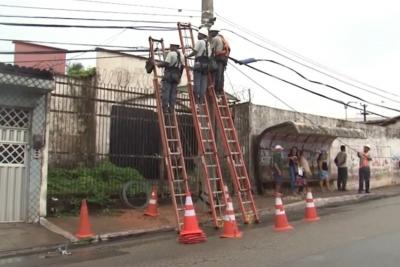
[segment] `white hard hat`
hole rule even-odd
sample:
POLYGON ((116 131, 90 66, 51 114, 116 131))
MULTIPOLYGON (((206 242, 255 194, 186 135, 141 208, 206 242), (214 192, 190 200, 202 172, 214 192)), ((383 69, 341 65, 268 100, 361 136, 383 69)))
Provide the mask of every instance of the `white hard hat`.
POLYGON ((220 28, 216 25, 212 25, 209 30, 210 31, 214 31, 219 32, 220 30, 220 28))
POLYGON ((369 144, 365 144, 364 147, 368 147, 366 148, 371 149, 370 145, 369 144))
POLYGON ((280 145, 279 144, 275 146, 274 149, 277 150, 283 150, 284 148, 280 145))
POLYGON ((207 28, 203 27, 204 28, 200 28, 198 32, 200 34, 204 34, 202 35, 208 36, 208 32, 207 28))

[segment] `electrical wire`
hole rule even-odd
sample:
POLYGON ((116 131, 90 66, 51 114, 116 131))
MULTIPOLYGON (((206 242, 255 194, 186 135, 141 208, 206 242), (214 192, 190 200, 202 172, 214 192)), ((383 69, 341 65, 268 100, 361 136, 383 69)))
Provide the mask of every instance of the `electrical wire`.
POLYGON ((103 1, 95 0, 70 0, 73 1, 81 2, 96 3, 112 5, 127 6, 140 7, 157 9, 168 10, 172 10, 180 12, 184 11, 193 12, 201 12, 200 10, 190 9, 186 9, 176 8, 161 6, 147 5, 126 3, 116 2, 103 1))
MULTIPOLYGON (((301 89, 305 91, 318 96, 325 99, 338 103, 342 105, 345 105, 354 109, 358 110, 363 111, 363 109, 353 106, 342 101, 331 97, 329 97, 306 88, 284 79, 254 67, 249 65, 244 64, 244 66, 245 66, 256 71, 283 82, 289 84, 293 86, 301 89)), ((371 114, 379 116, 384 118, 388 118, 389 117, 376 113, 377 112, 367 111, 371 114)), ((233 60, 232 58, 229 59, 233 60)))
MULTIPOLYGON (((324 86, 337 91, 341 93, 351 97, 372 105, 386 109, 398 112, 400 112, 400 110, 379 104, 366 100, 362 98, 346 92, 345 91, 331 85, 309 79, 302 74, 296 70, 290 67, 278 62, 274 60, 264 59, 260 60, 257 61, 263 61, 272 63, 286 68, 292 71, 302 78, 312 83, 324 86)), ((232 60, 236 63, 242 65, 248 65, 240 61, 239 61, 233 58, 229 58, 232 60)))
MULTIPOLYGON (((284 105, 286 106, 300 116, 311 123, 311 124, 320 129, 327 134, 329 134, 326 130, 326 129, 322 127, 309 118, 304 114, 296 110, 295 108, 279 97, 266 88, 251 77, 234 65, 229 62, 229 66, 230 65, 240 73, 259 87, 265 91, 284 105)), ((341 138, 337 137, 337 139, 341 144, 345 145, 350 149, 356 152, 358 151, 357 149, 343 141, 341 138)), ((351 106, 349 106, 356 109, 360 109, 359 108, 351 106)))
POLYGON ((113 14, 118 14, 133 15, 154 16, 178 17, 187 17, 192 18, 199 17, 201 16, 195 15, 184 15, 174 14, 156 13, 134 12, 117 11, 103 10, 81 9, 56 8, 46 7, 40 7, 16 5, 0 4, 0 6, 4 7, 8 7, 26 9, 46 10, 59 11, 83 12, 88 13, 92 13, 113 14))
MULTIPOLYGON (((21 52, 0 51, 0 54, 6 55, 25 54, 65 54, 89 52, 96 52, 99 50, 95 49, 88 49, 84 50, 64 50, 44 51, 19 51, 21 52)), ((147 52, 150 50, 148 49, 127 49, 125 50, 109 50, 112 52, 117 52, 121 53, 128 52, 147 52)))
MULTIPOLYGON (((285 52, 312 64, 317 66, 322 69, 326 69, 328 71, 352 81, 374 89, 378 91, 383 92, 389 95, 400 97, 400 95, 388 91, 360 81, 331 69, 313 60, 304 56, 285 47, 262 36, 240 25, 235 23, 224 17, 215 12, 216 16, 218 17, 226 23, 240 30, 245 33, 258 39, 285 52)), ((341 82, 352 86, 370 93, 375 94, 369 90, 347 82, 323 72, 317 71, 329 77, 337 80, 341 82)), ((295 61, 296 63, 300 64, 299 62, 295 61)), ((307 67, 311 68, 310 66, 307 67)))
POLYGON ((120 48, 141 49, 145 48, 143 47, 123 46, 115 45, 94 44, 83 43, 79 43, 61 42, 44 41, 38 40, 30 40, 16 39, 12 39, 0 38, 0 41, 9 41, 13 42, 13 41, 30 43, 34 43, 53 44, 63 45, 82 46, 87 46, 96 47, 101 46, 101 47, 120 48))
POLYGON ((240 34, 235 31, 228 29, 221 29, 223 30, 232 33, 237 36, 257 46, 287 59, 300 65, 324 75, 348 85, 359 89, 365 91, 369 93, 383 98, 387 100, 389 100, 393 102, 400 103, 400 101, 394 99, 361 87, 343 80, 336 77, 311 66, 310 66, 292 58, 285 55, 273 49, 269 48, 251 40, 240 34))
MULTIPOLYGON (((67 59, 64 61, 68 61, 85 60, 102 59, 111 58, 126 57, 126 55, 119 55, 117 56, 110 56, 94 57, 76 58, 71 59, 67 59)), ((37 63, 44 62, 53 62, 51 61, 57 62, 62 60, 60 59, 49 59, 47 60, 30 60, 18 61, 18 63, 30 63, 39 62, 37 63)), ((10 61, 6 62, 0 62, 0 63, 5 64, 14 64, 14 61, 10 61)))
POLYGON ((144 31, 174 31, 178 28, 174 27, 154 26, 118 26, 106 25, 108 26, 100 25, 78 25, 56 24, 50 24, 28 23, 18 23, 0 22, 0 25, 12 26, 23 27, 36 27, 57 28, 78 28, 99 29, 128 29, 144 31))
POLYGON ((94 21, 115 22, 123 22, 140 23, 144 23, 165 24, 172 24, 176 25, 176 21, 167 21, 147 20, 139 20, 119 19, 111 19, 91 18, 73 17, 69 17, 49 16, 36 16, 16 15, 10 15, 0 14, 0 17, 9 18, 18 18, 37 19, 41 19, 62 20, 69 20, 90 21, 94 21))

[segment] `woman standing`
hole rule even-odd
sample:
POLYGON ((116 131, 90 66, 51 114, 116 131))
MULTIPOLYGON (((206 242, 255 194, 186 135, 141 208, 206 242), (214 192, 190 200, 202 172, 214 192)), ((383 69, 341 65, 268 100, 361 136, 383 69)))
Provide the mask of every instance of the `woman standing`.
POLYGON ((330 187, 329 178, 329 173, 327 152, 326 151, 322 151, 319 155, 317 161, 319 174, 320 182, 320 187, 322 192, 324 192, 324 182, 326 185, 326 189, 327 187, 328 191, 331 191, 330 187))
POLYGON ((298 193, 303 192, 303 188, 306 187, 307 189, 307 179, 311 177, 312 175, 310 167, 308 162, 304 154, 304 150, 301 150, 299 153, 299 160, 298 177, 297 175, 298 180, 297 180, 296 184, 299 188, 298 189, 298 193))
POLYGON ((298 150, 296 146, 293 146, 290 150, 288 156, 289 170, 289 174, 291 187, 291 191, 294 195, 295 194, 296 186, 296 178, 298 174, 298 150))

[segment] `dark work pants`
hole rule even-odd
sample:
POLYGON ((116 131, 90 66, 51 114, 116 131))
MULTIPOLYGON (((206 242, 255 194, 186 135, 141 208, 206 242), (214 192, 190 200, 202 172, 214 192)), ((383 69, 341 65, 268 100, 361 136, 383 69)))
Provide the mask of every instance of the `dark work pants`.
POLYGON ((362 192, 364 187, 364 182, 365 184, 365 191, 368 192, 369 192, 370 184, 370 168, 368 167, 361 167, 359 170, 359 192, 362 192))
POLYGON ((163 108, 164 112, 167 112, 169 107, 169 111, 174 111, 175 103, 176 103, 177 87, 177 83, 175 82, 162 81, 162 96, 163 108))
POLYGON ((338 169, 338 173, 337 186, 338 190, 346 190, 347 179, 348 177, 348 172, 347 167, 339 167, 338 169))
POLYGON ((222 94, 224 91, 224 79, 225 65, 224 63, 217 60, 217 69, 214 74, 214 80, 215 92, 218 94, 222 94))

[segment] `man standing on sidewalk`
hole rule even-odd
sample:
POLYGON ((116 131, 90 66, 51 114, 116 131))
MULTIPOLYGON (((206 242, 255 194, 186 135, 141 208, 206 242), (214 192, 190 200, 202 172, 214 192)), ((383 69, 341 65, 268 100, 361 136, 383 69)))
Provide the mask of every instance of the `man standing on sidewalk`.
POLYGON ((335 159, 335 163, 337 167, 338 171, 337 186, 338 191, 346 191, 346 186, 348 175, 347 164, 347 160, 346 147, 343 145, 341 145, 340 150, 335 159))
POLYGON ((359 186, 358 193, 362 193, 364 186, 364 182, 365 184, 365 191, 366 193, 370 193, 369 189, 370 187, 370 169, 369 162, 373 160, 372 159, 369 154, 370 149, 370 145, 364 145, 363 152, 358 152, 357 154, 360 159, 359 172, 359 186))
POLYGON ((283 162, 282 152, 284 149, 281 145, 277 144, 274 148, 272 156, 272 174, 274 179, 275 185, 275 192, 277 193, 281 193, 282 178, 283 162))

